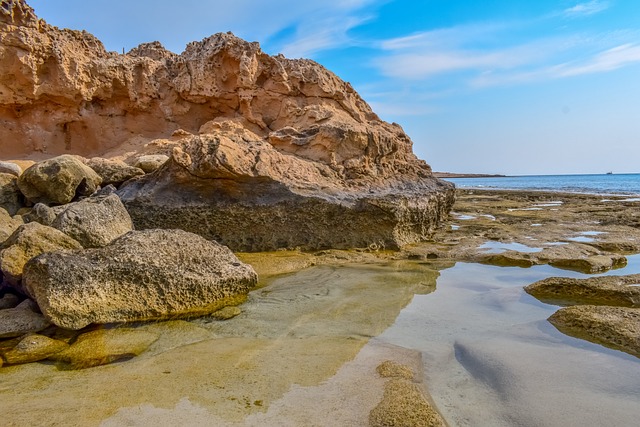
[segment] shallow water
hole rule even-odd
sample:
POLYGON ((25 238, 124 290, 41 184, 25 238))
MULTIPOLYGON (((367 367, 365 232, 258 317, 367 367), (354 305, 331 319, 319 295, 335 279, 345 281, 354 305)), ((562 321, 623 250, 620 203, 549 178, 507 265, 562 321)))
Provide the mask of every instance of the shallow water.
POLYGON ((493 254, 497 254, 512 250, 524 253, 534 253, 542 251, 542 248, 531 247, 523 244, 512 242, 513 243, 508 243, 496 241, 487 241, 477 248, 484 253, 493 254))
MULTIPOLYGON (((452 264, 401 261, 390 263, 315 267, 269 279, 263 287, 251 293, 241 315, 223 323, 206 318, 141 325, 140 329, 159 333, 161 337, 145 354, 126 362, 77 371, 57 371, 53 364, 41 363, 0 369, 0 407, 5 425, 152 426, 189 425, 218 426, 325 426, 366 425, 368 412, 380 401, 383 381, 375 373, 375 365, 388 358, 409 364, 425 379, 433 399, 451 426, 536 426, 633 425, 640 415, 640 389, 639 360, 631 356, 559 334, 545 319, 557 308, 539 302, 522 291, 523 286, 548 276, 586 277, 579 273, 540 266, 527 269, 464 263, 452 264)), ((628 274, 640 272, 640 256, 631 256, 627 267, 607 274, 628 274)))
MULTIPOLYGON (((390 343, 422 351, 427 385, 437 405, 451 426, 581 426, 592 425, 625 426, 636 425, 640 412, 638 397, 640 393, 640 360, 624 353, 563 335, 545 320, 558 308, 540 302, 523 291, 522 286, 550 276, 587 277, 582 274, 541 266, 526 269, 463 263, 458 263, 453 268, 443 271, 434 294, 416 297, 400 314, 394 325, 379 337, 390 343)), ((640 272, 640 256, 631 256, 627 267, 606 274, 631 274, 640 272)))

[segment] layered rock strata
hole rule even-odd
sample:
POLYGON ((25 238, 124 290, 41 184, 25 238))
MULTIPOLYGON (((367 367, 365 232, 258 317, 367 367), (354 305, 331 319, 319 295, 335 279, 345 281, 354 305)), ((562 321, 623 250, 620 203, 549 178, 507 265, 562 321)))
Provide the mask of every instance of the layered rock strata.
MULTIPOLYGON (((427 238, 453 204, 453 186, 433 178, 430 167, 412 153, 412 142, 399 125, 383 122, 348 83, 313 61, 265 55, 257 43, 248 43, 227 32, 189 44, 180 56, 166 50, 158 43, 143 44, 124 55, 107 51, 96 38, 85 32, 58 29, 40 20, 23 0, 3 0, 0 10, 0 65, 5 72, 0 78, 0 139, 10 142, 0 147, 0 157, 49 156, 68 153, 125 159, 136 165, 134 154, 170 154, 172 159, 156 173, 130 185, 121 193, 137 227, 170 227, 180 226, 220 240, 234 249, 261 250, 294 247, 309 248, 369 246, 394 248, 427 238), (162 153, 152 140, 171 136, 168 152, 162 153)), ((31 194, 26 197, 35 202, 44 200, 31 194)))

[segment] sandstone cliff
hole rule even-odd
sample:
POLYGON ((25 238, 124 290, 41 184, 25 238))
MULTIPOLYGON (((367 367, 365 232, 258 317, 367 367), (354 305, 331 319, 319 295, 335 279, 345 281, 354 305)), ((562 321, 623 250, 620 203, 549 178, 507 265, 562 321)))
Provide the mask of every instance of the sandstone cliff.
POLYGON ((24 0, 2 0, 0 10, 0 148, 0 158, 47 157, 68 153, 91 156, 131 158, 131 154, 164 152, 172 159, 155 173, 129 182, 119 193, 138 227, 181 227, 219 240, 235 249, 260 250, 287 247, 351 247, 371 244, 395 247, 427 238, 453 204, 453 186, 433 178, 430 167, 412 153, 412 142, 399 125, 383 122, 351 86, 315 62, 267 55, 257 45, 223 32, 190 44, 180 55, 167 51, 158 42, 142 44, 124 55, 108 51, 89 33, 56 28, 38 19, 24 0), (330 232, 343 234, 329 238, 330 232))

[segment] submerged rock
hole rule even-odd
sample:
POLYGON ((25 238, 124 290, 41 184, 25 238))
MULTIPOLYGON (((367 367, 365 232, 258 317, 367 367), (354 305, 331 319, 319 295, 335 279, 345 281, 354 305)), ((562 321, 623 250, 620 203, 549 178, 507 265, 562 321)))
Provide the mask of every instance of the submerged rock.
POLYGON ((68 348, 68 344, 62 341, 56 340, 43 335, 35 334, 29 334, 21 339, 16 346, 2 354, 3 359, 9 364, 21 364, 34 362, 46 359, 51 356, 68 348))
POLYGON ((640 358, 640 310, 636 308, 582 305, 562 308, 547 319, 562 332, 575 337, 587 340, 629 353, 640 358))
POLYGON ((208 314, 224 306, 240 302, 257 282, 257 276, 251 267, 240 262, 228 248, 181 230, 147 230, 129 232, 103 248, 43 254, 29 262, 25 268, 24 282, 27 292, 35 298, 45 315, 56 325, 71 329, 79 329, 92 323, 106 323, 193 316, 208 314))
POLYGON ((128 232, 133 230, 133 223, 127 211, 117 195, 113 194, 106 196, 92 197, 67 205, 65 209, 57 215, 51 226, 74 238, 86 248, 102 247, 128 232))
POLYGON ((563 305, 582 304, 605 305, 631 307, 640 307, 640 274, 625 276, 607 276, 583 279, 578 279, 559 277, 548 278, 534 283, 525 287, 524 291, 545 302, 563 305))
POLYGON ((67 155, 62 155, 57 157, 39 162, 25 170, 18 179, 17 183, 20 190, 28 200, 34 203, 57 204, 65 204, 70 202, 78 196, 88 196, 97 190, 103 179, 75 156, 67 155))
POLYGON ((120 328, 114 329, 101 329, 81 334, 67 349, 50 355, 49 359, 59 362, 62 369, 83 369, 115 362, 120 360, 127 359, 137 356, 143 352, 158 339, 158 335, 151 332, 120 328))

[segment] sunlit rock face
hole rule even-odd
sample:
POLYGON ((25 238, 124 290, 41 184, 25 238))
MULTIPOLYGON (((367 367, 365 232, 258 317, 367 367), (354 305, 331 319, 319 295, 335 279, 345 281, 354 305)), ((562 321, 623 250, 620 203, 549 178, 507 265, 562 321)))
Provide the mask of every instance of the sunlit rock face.
MULTIPOLYGON (((67 153, 134 160, 136 154, 166 154, 172 159, 156 176, 143 178, 121 193, 138 227, 174 227, 179 218, 169 212, 179 203, 194 207, 189 213, 201 234, 218 238, 235 249, 258 250, 297 247, 311 248, 369 246, 397 247, 427 238, 453 204, 453 186, 433 178, 430 167, 412 153, 412 142, 399 125, 383 122, 349 84, 313 61, 266 55, 257 43, 246 42, 229 33, 218 33, 199 42, 190 43, 180 55, 167 51, 157 42, 140 45, 126 54, 107 52, 99 40, 86 32, 58 29, 40 20, 23 0, 3 0, 0 9, 0 65, 4 71, 0 77, 0 158, 47 157, 67 153), (236 209, 233 215, 242 217, 232 236, 225 236, 221 217, 211 217, 212 211, 230 212, 222 209, 220 199, 255 212, 260 219, 250 221, 236 209), (273 238, 271 234, 293 234, 308 233, 308 238, 293 237, 273 238), (186 174, 196 170, 202 172, 187 179, 186 174), (322 224, 313 216, 322 216, 322 224)), ((194 224, 183 226, 195 232, 194 224)))

